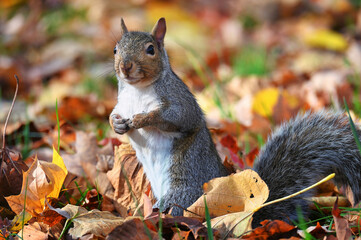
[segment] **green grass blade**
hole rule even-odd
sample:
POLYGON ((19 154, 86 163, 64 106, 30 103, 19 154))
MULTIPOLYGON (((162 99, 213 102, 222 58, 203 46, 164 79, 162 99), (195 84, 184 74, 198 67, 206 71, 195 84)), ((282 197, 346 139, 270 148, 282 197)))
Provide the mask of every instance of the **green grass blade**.
POLYGON ((205 212, 206 221, 207 227, 208 238, 209 240, 213 240, 213 233, 211 224, 211 220, 208 207, 206 201, 206 197, 204 196, 205 212))
POLYGON ((25 187, 24 202, 23 212, 22 219, 22 234, 21 239, 24 239, 23 235, 24 233, 24 227, 25 223, 24 225, 25 220, 26 204, 27 191, 28 187, 28 177, 27 175, 25 187))
POLYGON ((361 154, 361 145, 354 122, 353 121, 349 111, 349 108, 345 99, 344 97, 344 101, 345 107, 347 111, 349 118, 351 129, 357 146, 361 154))

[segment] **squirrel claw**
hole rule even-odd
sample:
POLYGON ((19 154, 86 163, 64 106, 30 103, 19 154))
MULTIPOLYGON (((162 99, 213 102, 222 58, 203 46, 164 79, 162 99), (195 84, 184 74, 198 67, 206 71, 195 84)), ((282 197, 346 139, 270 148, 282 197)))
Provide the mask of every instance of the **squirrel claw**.
POLYGON ((115 132, 122 135, 130 130, 130 126, 129 128, 127 121, 128 123, 129 119, 122 118, 120 115, 116 114, 115 114, 111 116, 112 118, 112 122, 113 128, 115 132))

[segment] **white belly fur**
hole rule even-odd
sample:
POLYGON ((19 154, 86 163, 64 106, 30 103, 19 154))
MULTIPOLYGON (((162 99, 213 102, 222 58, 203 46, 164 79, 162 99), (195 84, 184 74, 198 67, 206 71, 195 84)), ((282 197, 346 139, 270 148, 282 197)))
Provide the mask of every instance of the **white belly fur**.
MULTIPOLYGON (((171 160, 171 151, 174 137, 174 133, 167 133, 151 127, 147 127, 137 130, 133 129, 127 133, 130 139, 131 145, 135 149, 138 160, 142 163, 145 173, 151 184, 153 192, 158 200, 167 193, 170 187, 169 176, 169 168, 171 160)), ((157 98, 153 88, 151 87, 141 90, 127 84, 118 97, 118 103, 112 113, 118 113, 123 118, 132 118, 132 116, 136 114, 149 112, 159 107, 159 101, 157 98)))

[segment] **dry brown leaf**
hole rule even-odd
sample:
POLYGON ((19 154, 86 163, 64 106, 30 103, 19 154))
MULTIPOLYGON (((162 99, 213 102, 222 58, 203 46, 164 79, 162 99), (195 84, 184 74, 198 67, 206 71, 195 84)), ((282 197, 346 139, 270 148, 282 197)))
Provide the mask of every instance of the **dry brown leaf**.
POLYGON ((131 220, 126 221, 121 225, 117 227, 110 233, 109 234, 106 239, 109 240, 134 240, 151 239, 155 239, 153 240, 159 239, 158 237, 158 233, 152 229, 148 228, 148 232, 145 228, 146 226, 141 219, 136 218, 131 220))
POLYGON ((143 210, 144 218, 146 218, 152 214, 153 210, 153 205, 150 199, 147 195, 143 193, 143 210))
POLYGON ((114 156, 112 155, 107 155, 99 154, 101 155, 97 155, 97 157, 98 161, 96 165, 96 169, 102 172, 106 172, 112 170, 114 166, 114 156))
POLYGON ((29 225, 25 225, 23 230, 18 233, 18 236, 23 236, 23 239, 26 240, 31 240, 35 239, 40 240, 47 240, 49 237, 49 226, 48 226, 45 224, 35 222, 29 225))
MULTIPOLYGON (((220 216, 234 212, 247 211, 252 210, 262 205, 267 200, 269 192, 268 187, 255 171, 249 169, 241 172, 224 177, 214 179, 204 184, 204 190, 205 194, 200 197, 193 205, 188 208, 188 210, 197 214, 200 216, 205 216, 204 197, 205 196, 211 217, 220 216)), ((188 212, 185 212, 185 216, 192 217, 196 217, 198 216, 188 212)))
POLYGON ((352 233, 347 219, 342 217, 341 215, 341 211, 338 207, 338 202, 337 199, 332 210, 333 219, 334 219, 336 233, 337 239, 345 239, 343 240, 351 239, 352 233))
POLYGON ((86 162, 82 160, 81 165, 85 171, 87 178, 91 181, 92 185, 96 187, 100 194, 104 195, 111 199, 115 198, 114 197, 114 189, 109 180, 106 173, 98 171, 96 168, 96 166, 91 163, 86 162))
POLYGON ((114 198, 119 205, 117 210, 122 216, 126 216, 128 211, 126 211, 129 207, 134 211, 138 205, 141 205, 143 201, 143 193, 148 191, 150 186, 149 182, 146 178, 145 174, 141 165, 137 160, 135 155, 135 151, 131 148, 130 144, 123 144, 118 147, 115 147, 114 154, 114 166, 112 170, 107 173, 108 178, 115 189, 114 198), (127 182, 128 180, 131 187, 132 193, 130 190, 127 182), (136 200, 133 198, 135 196, 136 200))
POLYGON ((83 236, 86 234, 93 234, 97 236, 101 236, 105 237, 107 235, 117 226, 124 222, 124 218, 118 217, 109 212, 105 211, 100 211, 96 209, 89 211, 82 207, 68 204, 60 210, 67 212, 70 216, 70 220, 71 219, 74 226, 73 228, 69 229, 69 234, 71 234, 73 238, 78 238, 83 236))
POLYGON ((252 211, 244 211, 240 212, 232 213, 217 217, 211 220, 211 223, 212 229, 215 229, 219 231, 221 235, 221 238, 230 237, 235 236, 233 237, 238 237, 245 233, 246 232, 251 230, 252 229, 251 225, 251 221, 253 213, 252 211))
MULTIPOLYGON (((196 219, 179 216, 174 217, 169 215, 163 215, 162 213, 160 218, 159 212, 154 212, 150 217, 146 218, 142 221, 139 217, 128 217, 123 224, 114 229, 108 236, 107 239, 153 239, 153 233, 157 234, 156 233, 160 226, 160 220, 161 218, 162 230, 162 235, 163 239, 178 239, 179 235, 186 237, 181 239, 207 239, 207 229, 200 221, 196 219)), ((154 237, 158 237, 155 234, 154 237)))
MULTIPOLYGON (((1 166, 1 170, 3 171, 0 175, 0 206, 7 206, 6 200, 4 197, 12 195, 20 194, 22 185, 23 173, 24 171, 28 170, 28 167, 20 157, 20 152, 19 154, 15 154, 11 152, 9 152, 9 154, 19 172, 15 169, 9 159, 6 158, 2 161, 1 166)), ((2 215, 1 212, 0 210, 0 215, 2 215)))
POLYGON ((102 148, 98 148, 96 137, 93 133, 88 133, 77 131, 76 134, 76 140, 75 144, 76 154, 64 154, 63 157, 66 166, 69 171, 70 172, 78 176, 84 176, 85 173, 82 167, 82 162, 86 162, 95 165, 97 164, 97 154, 112 155, 113 153, 112 147, 110 143, 102 148))
MULTIPOLYGON (((321 206, 326 207, 332 207, 334 204, 337 198, 336 196, 330 196, 328 197, 311 197, 306 199, 313 202, 314 202, 321 206)), ((351 205, 350 204, 346 197, 344 197, 340 196, 339 198, 338 196, 339 206, 343 207, 347 207, 351 205)))

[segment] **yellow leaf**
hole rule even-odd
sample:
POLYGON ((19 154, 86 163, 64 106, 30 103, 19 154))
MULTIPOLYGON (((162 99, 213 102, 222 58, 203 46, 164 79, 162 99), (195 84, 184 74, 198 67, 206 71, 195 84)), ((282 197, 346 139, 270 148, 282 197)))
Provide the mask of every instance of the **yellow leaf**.
MULTIPOLYGON (((6 197, 7 202, 13 211, 18 215, 24 208, 24 204, 27 212, 31 213, 35 212, 40 214, 43 210, 45 205, 45 197, 58 197, 61 187, 66 176, 66 172, 58 165, 54 163, 50 163, 42 161, 38 161, 36 157, 28 171, 24 172, 23 177, 22 189, 19 195, 15 195, 6 197)), ((59 159, 55 160, 59 165, 59 159)))
POLYGON ((54 187, 53 191, 49 193, 48 197, 58 198, 56 197, 58 197, 63 183, 68 173, 68 172, 63 160, 54 147, 53 145, 53 157, 52 164, 56 164, 55 165, 60 167, 60 169, 56 168, 52 168, 53 165, 51 165, 50 164, 49 169, 52 175, 56 176, 56 179, 54 179, 54 187))
POLYGON ((347 47, 347 42, 344 37, 340 34, 336 32, 326 29, 322 29, 311 33, 305 36, 304 39, 305 43, 313 47, 318 47, 336 51, 342 51, 346 49, 347 47))
POLYGON ((52 163, 56 164, 57 165, 62 168, 66 175, 68 173, 67 169, 62 158, 58 153, 54 147, 53 145, 53 158, 52 163))
POLYGON ((25 223, 26 224, 32 217, 33 216, 29 213, 25 211, 25 214, 24 211, 17 215, 16 215, 12 221, 12 225, 10 229, 10 231, 16 231, 16 232, 22 229, 25 223))
POLYGON ((274 106, 275 106, 278 100, 280 93, 278 89, 276 88, 267 88, 260 91, 255 95, 252 108, 254 112, 255 112, 264 117, 268 117, 272 115, 274 106))

